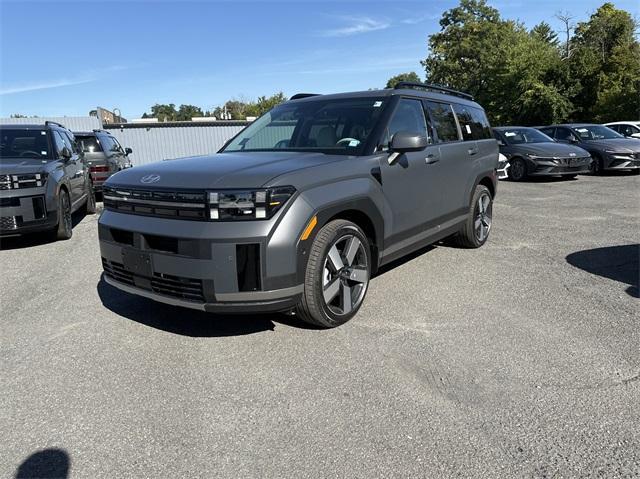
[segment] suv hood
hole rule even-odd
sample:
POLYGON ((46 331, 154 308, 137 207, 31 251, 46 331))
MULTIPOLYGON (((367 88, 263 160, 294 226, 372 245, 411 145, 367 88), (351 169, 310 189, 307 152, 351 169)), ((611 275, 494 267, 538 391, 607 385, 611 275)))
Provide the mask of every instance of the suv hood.
POLYGON ((529 154, 542 157, 585 157, 590 156, 588 152, 577 146, 553 142, 548 142, 544 143, 534 143, 513 145, 509 146, 510 151, 514 153, 525 154, 529 154))
POLYGON ((223 188, 252 188, 266 186, 271 179, 292 171, 345 160, 352 157, 341 155, 328 155, 320 153, 292 152, 248 152, 244 153, 221 153, 216 155, 192 157, 153 163, 124 170, 112 175, 106 183, 107 186, 114 185, 144 188, 144 186, 192 189, 223 188), (154 175, 160 178, 152 183, 145 183, 140 180, 149 175, 154 175))
POLYGON ((17 174, 40 173, 45 172, 47 161, 37 159, 11 158, 2 158, 0 161, 0 174, 17 174))
POLYGON ((611 150, 616 152, 627 153, 634 152, 632 153, 640 152, 640 140, 636 139, 622 138, 617 139, 613 139, 591 140, 583 142, 582 146, 596 148, 601 151, 606 150, 611 150))

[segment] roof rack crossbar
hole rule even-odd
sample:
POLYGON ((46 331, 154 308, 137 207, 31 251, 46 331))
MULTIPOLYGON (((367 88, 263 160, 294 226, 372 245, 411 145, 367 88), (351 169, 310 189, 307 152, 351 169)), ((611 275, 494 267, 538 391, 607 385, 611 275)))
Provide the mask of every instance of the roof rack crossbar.
POLYGON ((468 93, 462 92, 435 84, 429 83, 405 82, 398 82, 394 87, 394 89, 410 88, 421 89, 438 92, 443 92, 448 94, 453 95, 470 100, 474 99, 472 95, 468 93))
POLYGON ((290 100, 294 100, 311 97, 315 96, 319 96, 321 94, 309 93, 297 93, 290 98, 290 100))
POLYGON ((57 122, 49 120, 46 120, 45 122, 45 126, 51 125, 55 125, 65 129, 67 128, 63 125, 57 122))

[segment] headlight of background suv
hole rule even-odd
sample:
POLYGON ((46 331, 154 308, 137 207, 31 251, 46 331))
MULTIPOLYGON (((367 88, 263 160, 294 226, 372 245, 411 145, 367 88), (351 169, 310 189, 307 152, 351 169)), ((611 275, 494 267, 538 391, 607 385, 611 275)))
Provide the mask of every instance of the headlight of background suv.
POLYGON ((211 220, 244 220, 267 219, 271 218, 288 200, 295 192, 295 188, 289 186, 263 189, 241 190, 221 190, 208 192, 208 198, 211 220))

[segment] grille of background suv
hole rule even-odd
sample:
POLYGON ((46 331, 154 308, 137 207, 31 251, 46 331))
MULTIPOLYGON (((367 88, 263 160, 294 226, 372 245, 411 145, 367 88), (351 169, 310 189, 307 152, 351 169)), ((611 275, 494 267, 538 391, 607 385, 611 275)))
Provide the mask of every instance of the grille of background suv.
POLYGON ((208 217, 208 207, 205 200, 206 196, 204 191, 149 190, 112 187, 108 187, 103 190, 104 209, 133 214, 187 220, 205 221, 208 217))

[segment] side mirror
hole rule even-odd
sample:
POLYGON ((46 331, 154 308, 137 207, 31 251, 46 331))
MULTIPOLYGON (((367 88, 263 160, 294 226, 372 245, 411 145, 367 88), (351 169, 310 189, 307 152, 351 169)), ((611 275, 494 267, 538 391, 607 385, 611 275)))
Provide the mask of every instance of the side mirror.
POLYGON ((125 149, 125 153, 128 155, 133 153, 133 151, 130 147, 126 147, 125 149))
POLYGON ((426 148, 429 142, 427 137, 421 134, 404 131, 401 131, 394 134, 389 148, 394 152, 401 153, 420 151, 426 148))
POLYGON ((64 146, 60 152, 61 157, 65 160, 69 160, 72 156, 72 154, 68 147, 64 146))

